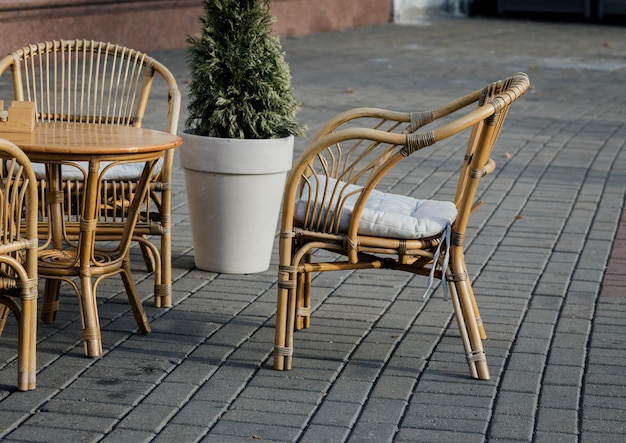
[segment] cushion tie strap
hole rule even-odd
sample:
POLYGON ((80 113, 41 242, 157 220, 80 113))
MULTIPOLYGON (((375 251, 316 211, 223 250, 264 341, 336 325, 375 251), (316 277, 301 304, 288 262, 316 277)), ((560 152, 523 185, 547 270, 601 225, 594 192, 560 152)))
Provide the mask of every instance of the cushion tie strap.
POLYGON ((447 300, 449 295, 447 284, 447 279, 446 275, 449 262, 449 252, 451 232, 451 225, 448 223, 441 235, 439 244, 433 257, 433 263, 429 275, 429 284, 422 297, 425 298, 433 284, 435 272, 440 258, 442 246, 445 244, 445 248, 443 252, 443 260, 440 266, 442 275, 441 280, 443 283, 444 299, 447 300))

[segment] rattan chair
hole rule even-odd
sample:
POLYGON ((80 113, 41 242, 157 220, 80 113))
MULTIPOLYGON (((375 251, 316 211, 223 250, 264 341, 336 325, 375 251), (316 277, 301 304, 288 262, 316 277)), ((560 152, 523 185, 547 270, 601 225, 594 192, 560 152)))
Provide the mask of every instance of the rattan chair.
POLYGON ((478 204, 474 201, 479 180, 496 166, 490 156, 510 105, 529 88, 528 76, 520 73, 476 91, 433 111, 414 113, 395 112, 372 108, 359 108, 340 114, 325 124, 313 138, 309 146, 294 164, 286 183, 280 230, 278 288, 274 358, 274 369, 287 370, 292 367, 294 330, 309 327, 311 312, 311 273, 327 271, 389 268, 444 279, 448 287, 471 375, 475 378, 489 379, 489 372, 482 342, 485 335, 465 263, 463 247, 470 214, 478 204), (444 149, 449 143, 466 143, 468 147, 459 161, 460 171, 457 187, 450 192, 450 201, 414 198, 385 192, 395 179, 388 173, 399 163, 413 162, 419 168, 420 149, 444 149), (314 254, 318 250, 325 250, 336 254, 314 254))
POLYGON ((0 138, 0 322, 0 334, 2 334, 10 311, 14 313, 18 326, 18 390, 33 390, 36 385, 36 343, 37 321, 37 192, 35 176, 28 158, 18 147, 6 140, 0 138))
MULTIPOLYGON (((176 134, 181 102, 181 95, 174 77, 164 65, 143 53, 116 44, 86 40, 62 40, 32 44, 15 51, 0 61, 0 75, 9 69, 12 73, 14 100, 35 102, 37 122, 64 121, 142 127, 147 111, 162 119, 164 126, 154 128, 176 134), (151 94, 153 83, 163 81, 167 90, 167 97, 151 94)), ((174 152, 170 150, 164 154, 162 163, 151 182, 150 191, 141 211, 141 217, 134 232, 134 238, 140 245, 148 270, 155 273, 155 307, 171 306, 171 178, 174 152), (161 239, 158 247, 152 239, 152 235, 161 239)), ((112 167, 104 176, 101 188, 101 208, 97 234, 99 240, 116 240, 121 235, 132 197, 144 164, 112 167)), ((48 196, 48 198, 60 198, 64 201, 66 231, 71 235, 78 236, 85 171, 85 164, 76 164, 76 168, 63 167, 63 196, 48 196)), ((39 184, 41 222, 39 226, 40 236, 48 232, 46 200, 45 166, 34 164, 39 184)), ((53 321, 59 301, 47 295, 58 293, 58 288, 46 292, 42 313, 43 321, 53 321)))

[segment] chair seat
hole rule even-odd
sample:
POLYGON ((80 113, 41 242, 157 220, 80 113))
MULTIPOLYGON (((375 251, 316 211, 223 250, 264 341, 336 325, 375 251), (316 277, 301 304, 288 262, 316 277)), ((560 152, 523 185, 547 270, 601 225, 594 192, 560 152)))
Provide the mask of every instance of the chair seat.
MULTIPOLYGON (((365 204, 358 227, 358 234, 364 235, 405 239, 417 239, 433 237, 441 234, 447 226, 455 221, 457 214, 457 208, 453 202, 424 199, 417 199, 413 197, 373 190, 365 204)), ((305 187, 303 193, 296 203, 295 212, 295 219, 300 222, 304 222, 309 202, 309 194, 316 196, 315 212, 324 211, 324 217, 334 217, 337 206, 337 201, 341 198, 346 198, 341 214, 338 232, 348 232, 349 222, 362 187, 323 177, 319 177, 316 182, 312 181, 305 187), (321 189, 317 195, 317 188, 321 189), (333 193, 334 188, 338 190, 333 193)))
MULTIPOLYGON (((138 180, 143 171, 144 163, 126 163, 116 165, 107 170, 102 179, 110 181, 131 181, 138 180)), ((63 180, 84 180, 84 175, 79 168, 67 165, 62 165, 62 176, 63 180)), ((33 163, 33 169, 38 180, 46 179, 45 164, 41 163, 33 163)), ((75 162, 79 167, 86 171, 88 167, 88 162, 75 162)), ((158 163, 154 173, 155 177, 159 173, 162 163, 162 158, 158 163)), ((100 168, 101 173, 112 162, 102 162, 100 168)))

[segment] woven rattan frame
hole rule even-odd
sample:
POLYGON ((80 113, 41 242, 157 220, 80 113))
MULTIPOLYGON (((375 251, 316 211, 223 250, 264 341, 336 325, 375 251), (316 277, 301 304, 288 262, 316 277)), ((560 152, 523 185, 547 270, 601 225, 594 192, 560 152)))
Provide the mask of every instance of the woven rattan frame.
POLYGON ((17 387, 21 390, 30 390, 36 387, 36 345, 37 323, 37 192, 35 176, 30 162, 24 153, 12 143, 0 138, 0 322, 0 335, 3 330, 10 310, 14 313, 18 326, 18 378, 17 387))
POLYGON ((418 149, 435 149, 450 137, 466 135, 467 145, 455 193, 449 197, 456 205, 458 216, 452 225, 448 253, 449 264, 445 276, 471 375, 475 378, 489 379, 489 372, 482 342, 485 335, 465 262, 463 247, 470 214, 476 206, 474 201, 479 180, 494 169, 495 165, 490 156, 510 105, 530 87, 526 74, 519 73, 502 81, 498 81, 435 110, 416 113, 395 112, 373 108, 360 108, 341 113, 324 125, 313 138, 309 146, 294 164, 286 183, 280 231, 277 312, 276 316, 274 369, 289 370, 292 364, 294 330, 309 327, 311 312, 311 273, 338 270, 387 268, 436 277, 442 279, 441 263, 446 255, 445 251, 435 260, 441 237, 412 239, 373 237, 358 234, 358 226, 365 202, 375 188, 385 190, 385 179, 394 180, 388 173, 400 162, 419 162, 418 149), (348 193, 342 183, 362 186, 355 204, 347 230, 343 231, 338 227, 348 193), (302 195, 309 195, 304 220, 295 221, 295 203, 302 195), (328 254, 312 254, 321 249, 339 254, 339 260, 324 261, 328 254), (318 210, 320 201, 332 202, 331 210, 318 210), (337 180, 338 186, 313 186, 322 183, 328 183, 328 179, 337 180))
MULTIPOLYGON (((164 109, 164 127, 158 129, 176 134, 181 102, 181 95, 174 77, 168 69, 156 60, 138 51, 110 43, 86 40, 61 40, 32 44, 15 51, 0 61, 0 74, 11 70, 15 100, 35 101, 38 121, 68 121, 123 125, 142 127, 147 110, 164 109), (166 83, 168 93, 167 97, 155 97, 149 102, 153 80, 158 77, 166 83)), ((171 178, 174 152, 170 150, 164 153, 160 172, 152 179, 149 195, 142 208, 142 215, 134 231, 134 238, 140 245, 148 270, 155 272, 154 301, 156 307, 171 306, 171 178), (148 236, 161 237, 158 248, 148 236)), ((123 181, 109 181, 103 184, 101 201, 106 203, 101 209, 98 234, 99 239, 118 239, 122 232, 128 208, 140 176, 140 171, 135 178, 123 181)), ((66 212, 66 231, 71 235, 78 235, 79 229, 78 216, 83 199, 82 192, 84 182, 80 180, 66 180, 63 187, 66 212)), ((38 184, 40 195, 40 213, 43 220, 47 220, 45 201, 47 186, 43 178, 38 184)), ((47 322, 54 318, 57 300, 46 300, 41 314, 47 322)), ((44 222, 39 225, 40 234, 46 234, 49 226, 44 222)))

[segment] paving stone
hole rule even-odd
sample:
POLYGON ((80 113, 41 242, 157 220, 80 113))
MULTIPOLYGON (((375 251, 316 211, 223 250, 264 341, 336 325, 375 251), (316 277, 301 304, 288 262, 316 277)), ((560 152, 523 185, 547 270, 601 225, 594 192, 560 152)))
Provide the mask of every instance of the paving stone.
POLYGON ((215 427, 210 431, 218 436, 238 437, 239 439, 266 440, 280 442, 294 441, 295 437, 300 433, 300 429, 296 428, 291 428, 280 426, 251 423, 231 422, 224 420, 217 422, 215 427))
POLYGON ((443 443, 455 441, 461 442, 476 443, 484 441, 484 435, 467 432, 458 432, 446 430, 427 430, 407 428, 403 428, 398 433, 394 441, 403 442, 422 442, 443 443))
MULTIPOLYGON (((114 429, 111 433, 107 434, 105 440, 108 442, 117 443, 134 442, 138 442, 136 443, 155 441, 155 435, 151 433, 147 432, 125 429, 114 429)), ((185 435, 181 432, 178 437, 184 437, 185 435)))
POLYGON ((359 421, 350 434, 350 439, 354 441, 362 441, 367 442, 367 441, 379 443, 388 442, 393 442, 398 430, 397 426, 394 424, 384 424, 359 421))
MULTIPOLYGON (((108 417, 97 417, 83 414, 61 413, 44 412, 33 416, 25 423, 25 427, 37 427, 57 429, 61 429, 69 432, 74 431, 86 434, 94 433, 103 435, 111 431, 114 425, 119 420, 108 417)), ((22 427, 15 431, 18 432, 22 427)))
POLYGON ((324 441, 344 441, 350 432, 350 428, 344 427, 338 427, 323 425, 317 425, 313 424, 307 428, 299 441, 310 443, 314 443, 324 441))
POLYGON ((563 433, 575 435, 578 431, 578 411, 574 408, 564 409, 571 405, 564 404, 562 409, 555 409, 544 407, 539 408, 536 427, 537 431, 563 433))
POLYGON ((542 442, 549 443, 575 443, 579 441, 579 437, 578 434, 569 434, 561 432, 549 432, 539 431, 535 433, 534 441, 538 443, 542 442))
POLYGON ((526 416, 526 417, 534 415, 538 404, 538 394, 534 393, 528 393, 502 390, 498 392, 495 406, 496 414, 515 415, 526 416))
POLYGON ((387 398, 408 401, 413 391, 416 381, 413 377, 409 377, 387 376, 383 375, 378 379, 371 395, 380 398, 387 398))
POLYGON ((88 443, 100 441, 105 436, 96 431, 58 428, 45 427, 40 425, 33 426, 29 425, 24 425, 15 430, 8 436, 6 441, 17 441, 40 442, 67 441, 79 441, 88 443))
POLYGON ((532 439, 534 424, 534 416, 525 416, 498 414, 493 419, 488 434, 489 440, 494 439, 506 439, 512 437, 526 441, 531 441, 532 439))
POLYGON ((2 423, 2 429, 0 433, 0 438, 9 433, 19 426, 21 424, 27 420, 30 414, 22 412, 4 411, 0 411, 0 419, 2 423))
POLYGON ((117 426, 124 429, 130 429, 158 433, 179 410, 179 408, 171 405, 159 405, 143 403, 134 407, 132 411, 127 416, 123 418, 117 426))
POLYGON ((328 401, 340 401, 354 403, 365 404, 371 393, 373 382, 358 381, 347 379, 340 377, 333 385, 324 398, 328 401))
POLYGON ((207 429, 204 427, 187 425, 173 424, 171 423, 161 430, 157 436, 150 440, 156 443, 165 443, 173 441, 198 441, 207 433, 207 429))
POLYGON ((541 379, 541 374, 538 369, 534 371, 528 370, 517 370, 510 367, 503 375, 503 380, 500 388, 502 392, 515 392, 535 394, 539 392, 541 379))
POLYGON ((266 399, 260 400, 256 398, 245 398, 239 397, 231 406, 231 410, 254 411, 261 411, 274 413, 280 416, 288 415, 300 415, 310 417, 317 408, 317 404, 300 402, 284 401, 266 399))
POLYGON ((95 417, 111 418, 119 420, 125 416, 131 409, 129 406, 85 400, 75 401, 77 400, 64 400, 56 398, 51 400, 41 407, 38 412, 57 414, 78 415, 83 415, 95 417))
POLYGON ((358 403, 350 403, 338 401, 324 401, 314 416, 312 422, 314 424, 349 428, 353 426, 362 408, 362 405, 358 403))

